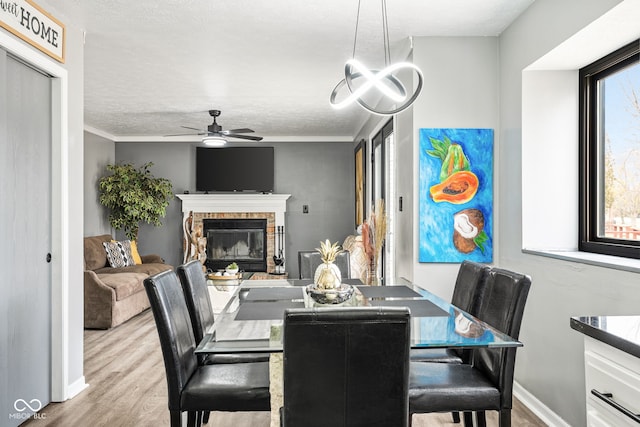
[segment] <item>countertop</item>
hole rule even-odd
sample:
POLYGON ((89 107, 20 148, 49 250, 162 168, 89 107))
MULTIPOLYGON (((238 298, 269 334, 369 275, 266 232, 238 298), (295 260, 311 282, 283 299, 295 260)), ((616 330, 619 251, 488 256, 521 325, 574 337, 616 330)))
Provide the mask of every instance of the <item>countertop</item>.
POLYGON ((629 354, 634 356, 640 358, 640 316, 576 316, 570 318, 570 327, 584 334, 629 354))

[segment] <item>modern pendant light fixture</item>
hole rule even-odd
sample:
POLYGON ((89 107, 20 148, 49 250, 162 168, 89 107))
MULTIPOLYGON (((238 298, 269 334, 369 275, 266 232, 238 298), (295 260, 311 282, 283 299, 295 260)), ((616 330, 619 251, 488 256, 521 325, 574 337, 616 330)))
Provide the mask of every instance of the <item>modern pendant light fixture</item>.
POLYGON ((408 62, 401 62, 390 65, 390 52, 386 0, 381 0, 383 29, 383 45, 385 62, 383 70, 368 69, 359 61, 355 59, 356 46, 360 16, 361 0, 359 0, 355 32, 352 58, 345 63, 345 78, 338 83, 333 90, 330 97, 331 105, 337 109, 343 108, 355 101, 371 113, 382 115, 393 115, 406 109, 416 100, 422 89, 423 83, 423 76, 421 70, 413 64, 408 62), (411 70, 417 75, 417 84, 413 93, 409 95, 406 88, 394 73, 401 70, 411 70), (364 95, 368 93, 374 89, 394 105, 390 108, 378 107, 372 105, 363 99, 364 95), (349 93, 343 100, 337 101, 338 95, 346 87, 349 93))

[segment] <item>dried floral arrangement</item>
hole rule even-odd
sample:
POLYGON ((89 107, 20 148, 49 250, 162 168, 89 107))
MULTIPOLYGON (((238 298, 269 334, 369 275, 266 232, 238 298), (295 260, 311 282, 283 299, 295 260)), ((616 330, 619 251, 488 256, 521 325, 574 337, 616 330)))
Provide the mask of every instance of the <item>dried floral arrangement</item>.
POLYGON ((387 231, 387 219, 385 209, 384 200, 380 199, 376 201, 375 206, 371 211, 369 216, 364 222, 362 226, 362 239, 365 252, 369 259, 370 277, 375 277, 378 270, 378 264, 387 231))

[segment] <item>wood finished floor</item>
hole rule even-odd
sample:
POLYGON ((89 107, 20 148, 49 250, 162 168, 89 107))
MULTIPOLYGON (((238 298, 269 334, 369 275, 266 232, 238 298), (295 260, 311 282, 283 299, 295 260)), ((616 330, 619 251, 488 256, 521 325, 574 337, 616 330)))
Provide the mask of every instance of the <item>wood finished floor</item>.
MULTIPOLYGON (((105 331, 88 330, 84 332, 85 344, 84 367, 86 381, 90 386, 73 399, 62 403, 52 403, 39 412, 46 418, 26 421, 23 426, 107 426, 111 427, 166 426, 170 425, 167 407, 167 396, 164 367, 152 313, 148 311, 113 329, 105 331)), ((208 427, 269 427, 270 418, 267 412, 247 412, 229 413, 213 412, 208 427)), ((512 426, 533 427, 546 426, 516 399, 514 405, 512 426)), ((413 427, 440 426, 462 426, 452 423, 450 414, 427 414, 414 416, 413 427)), ((496 412, 487 412, 487 426, 497 426, 496 412)))

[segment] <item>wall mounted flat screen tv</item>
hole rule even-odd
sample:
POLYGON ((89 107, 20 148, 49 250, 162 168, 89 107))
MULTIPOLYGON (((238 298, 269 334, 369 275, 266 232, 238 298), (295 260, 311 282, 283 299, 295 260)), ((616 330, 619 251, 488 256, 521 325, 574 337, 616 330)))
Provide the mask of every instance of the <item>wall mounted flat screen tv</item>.
POLYGON ((225 192, 236 191, 259 192, 274 192, 274 147, 232 147, 216 148, 196 147, 196 191, 216 191, 225 192))

